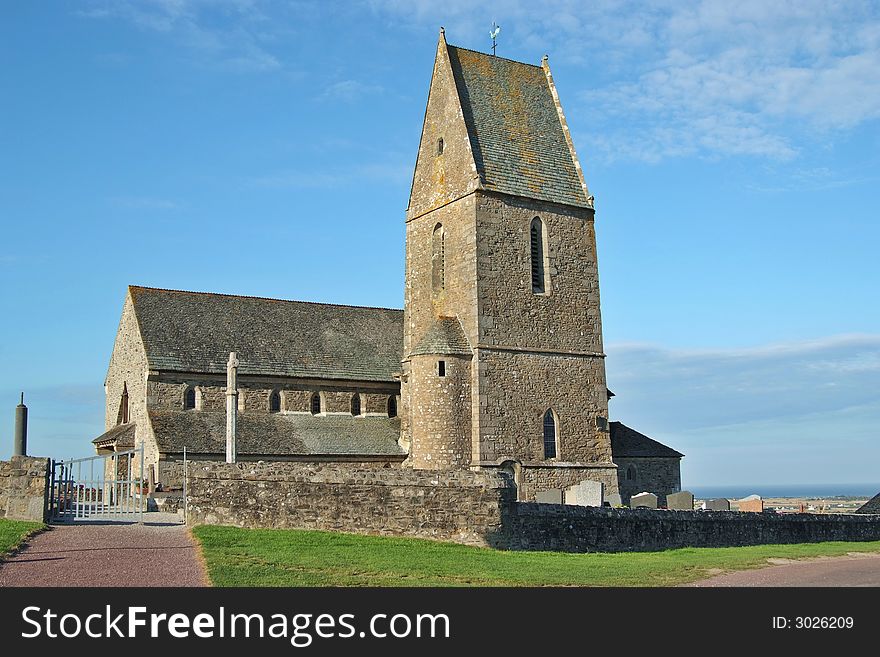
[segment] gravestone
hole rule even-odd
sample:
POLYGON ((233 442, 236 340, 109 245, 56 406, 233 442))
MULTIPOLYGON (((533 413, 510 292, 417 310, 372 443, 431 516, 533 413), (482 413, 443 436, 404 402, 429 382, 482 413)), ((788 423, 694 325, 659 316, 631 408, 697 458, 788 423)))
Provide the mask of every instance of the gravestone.
POLYGON ((681 491, 666 495, 667 504, 667 508, 671 510, 682 510, 693 511, 694 495, 688 491, 681 491))
POLYGON ((764 511, 763 501, 761 497, 757 495, 751 495, 737 501, 737 505, 740 512, 757 512, 759 513, 764 511))
POLYGON ((535 501, 539 503, 562 504, 563 502, 563 491, 560 489, 550 489, 537 493, 536 496, 535 501))
POLYGON ((584 480, 566 489, 564 493, 564 500, 565 504, 573 505, 601 507, 603 502, 603 491, 604 487, 602 482, 588 480, 584 480))
POLYGON ((634 509, 637 508, 645 508, 656 509, 658 498, 654 493, 644 492, 631 497, 630 503, 630 507, 634 509))
POLYGON ((716 499, 711 499, 704 502, 703 509, 710 511, 730 511, 730 503, 728 499, 722 498, 718 498, 716 499))
POLYGON ((609 494, 605 496, 605 501, 609 506, 613 507, 617 507, 622 505, 621 497, 619 493, 612 493, 614 494, 609 494))

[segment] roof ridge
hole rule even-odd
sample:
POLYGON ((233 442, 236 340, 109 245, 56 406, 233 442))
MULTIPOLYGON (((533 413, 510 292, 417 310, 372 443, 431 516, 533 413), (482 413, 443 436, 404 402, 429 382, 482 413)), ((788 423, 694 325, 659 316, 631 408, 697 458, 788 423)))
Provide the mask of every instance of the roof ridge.
POLYGON ((309 301, 290 299, 281 299, 273 297, 263 297, 251 295, 242 295, 225 293, 196 291, 134 285, 129 285, 127 289, 145 290, 149 291, 168 292, 193 295, 247 299, 278 302, 326 306, 345 308, 376 310, 386 310, 398 312, 403 312, 403 309, 395 308, 372 306, 360 306, 349 304, 343 304, 324 302, 309 301))
POLYGON ((456 49, 475 53, 481 55, 522 65, 540 69, 542 68, 540 64, 537 65, 508 58, 490 54, 480 51, 450 44, 447 44, 447 47, 451 47, 456 49))

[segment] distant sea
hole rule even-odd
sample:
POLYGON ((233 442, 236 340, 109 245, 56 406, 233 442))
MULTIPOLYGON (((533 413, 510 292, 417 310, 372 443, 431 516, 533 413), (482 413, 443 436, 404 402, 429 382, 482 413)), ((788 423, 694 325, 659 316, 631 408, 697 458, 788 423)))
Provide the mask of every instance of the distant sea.
POLYGON ((776 484, 697 486, 691 487, 683 486, 683 489, 692 492, 696 498, 703 499, 718 498, 741 499, 749 495, 756 494, 764 498, 783 497, 810 498, 829 498, 837 496, 861 497, 870 498, 880 492, 880 483, 846 483, 842 484, 776 484))

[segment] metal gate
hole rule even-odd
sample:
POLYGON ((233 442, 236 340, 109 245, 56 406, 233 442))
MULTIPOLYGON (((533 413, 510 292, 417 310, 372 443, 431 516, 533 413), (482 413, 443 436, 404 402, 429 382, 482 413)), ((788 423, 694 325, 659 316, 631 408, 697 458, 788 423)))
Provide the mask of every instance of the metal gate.
POLYGON ((139 448, 128 451, 64 461, 52 461, 48 516, 50 522, 64 522, 82 520, 125 520, 142 522, 147 498, 143 464, 144 448, 142 444, 139 448), (135 456, 138 464, 135 474, 135 456))

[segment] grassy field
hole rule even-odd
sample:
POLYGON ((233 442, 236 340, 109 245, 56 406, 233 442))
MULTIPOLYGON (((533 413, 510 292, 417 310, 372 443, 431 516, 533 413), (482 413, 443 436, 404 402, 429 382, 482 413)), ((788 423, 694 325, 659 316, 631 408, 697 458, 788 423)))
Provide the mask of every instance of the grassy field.
POLYGON ((4 519, 0 519, 0 559, 14 549, 20 545, 25 538, 43 527, 41 523, 12 520, 4 519))
POLYGON ((747 569, 767 565, 767 558, 801 559, 824 556, 838 556, 853 552, 880 552, 880 542, 850 543, 839 542, 723 548, 689 548, 650 553, 574 554, 543 552, 509 552, 408 538, 359 536, 326 532, 294 530, 251 530, 228 527, 198 526, 193 533, 201 543, 212 583, 217 586, 615 586, 670 586, 705 578, 722 571, 747 569))

